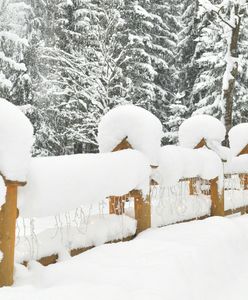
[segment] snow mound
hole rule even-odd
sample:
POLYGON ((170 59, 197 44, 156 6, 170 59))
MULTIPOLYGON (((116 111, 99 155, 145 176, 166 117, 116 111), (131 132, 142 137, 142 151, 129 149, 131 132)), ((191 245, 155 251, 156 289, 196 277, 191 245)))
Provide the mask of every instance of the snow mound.
POLYGON ((220 144, 224 140, 225 136, 226 130, 223 124, 217 119, 211 116, 207 115, 195 115, 188 119, 183 122, 179 128, 179 141, 180 145, 184 147, 193 148, 204 138, 208 144, 220 144))
POLYGON ((232 156, 231 149, 227 147, 220 145, 216 145, 216 147, 210 147, 211 149, 212 150, 216 152, 220 158, 224 161, 228 161, 232 156))
POLYGON ((30 152, 32 146, 33 140, 33 128, 30 122, 26 117, 20 110, 19 108, 4 99, 0 98, 0 172, 8 179, 14 181, 26 181, 26 175, 31 155, 30 152))
POLYGON ((224 165, 224 170, 225 174, 235 174, 244 173, 248 173, 248 154, 244 154, 237 157, 234 157, 228 161, 224 165))
POLYGON ((151 165, 157 165, 158 161, 158 155, 161 144, 161 139, 163 135, 162 126, 161 122, 151 113, 143 108, 132 105, 121 105, 111 110, 104 116, 102 118, 98 128, 98 140, 100 152, 111 152, 122 140, 126 138, 133 148, 140 151, 146 155, 150 160, 151 165))
POLYGON ((201 177, 203 179, 209 180, 218 177, 222 178, 223 169, 221 160, 218 156, 214 151, 203 148, 199 149, 193 149, 185 148, 177 146, 168 145, 161 148, 160 155, 159 167, 154 171, 153 177, 160 185, 165 186, 171 186, 176 184, 180 179, 187 178, 201 177))
POLYGON ((124 195, 134 189, 141 189, 144 193, 148 193, 150 172, 150 164, 146 157, 141 153, 135 150, 123 150, 123 151, 101 154, 87 154, 69 155, 53 157, 44 157, 32 158, 29 171, 27 178, 27 185, 19 189, 18 196, 19 201, 18 206, 20 210, 20 215, 24 217, 40 217, 56 215, 60 213, 69 211, 86 204, 90 204, 97 203, 112 195, 119 196, 124 195))
POLYGON ((230 148, 233 156, 237 156, 245 147, 248 143, 248 123, 241 123, 231 128, 231 129, 229 132, 229 136, 230 148))

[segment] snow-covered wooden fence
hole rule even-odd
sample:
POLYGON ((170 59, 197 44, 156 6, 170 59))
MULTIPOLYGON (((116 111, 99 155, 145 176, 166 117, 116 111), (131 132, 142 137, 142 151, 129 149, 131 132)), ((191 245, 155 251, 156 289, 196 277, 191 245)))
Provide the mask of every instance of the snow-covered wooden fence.
POLYGON ((100 154, 84 154, 58 157, 30 158, 30 151, 32 136, 32 129, 30 124, 22 114, 3 100, 1 112, 10 118, 21 121, 17 128, 0 123, 0 128, 12 128, 5 135, 6 141, 2 143, 6 147, 0 148, 0 171, 7 190, 6 197, 1 197, 1 184, 0 188, 0 286, 11 285, 13 281, 14 259, 14 250, 17 248, 16 261, 26 264, 34 259, 45 265, 55 262, 68 254, 74 256, 100 244, 133 238, 136 234, 151 227, 155 227, 212 216, 222 216, 237 212, 246 213, 248 204, 248 154, 247 125, 235 128, 230 133, 230 149, 221 146, 221 141, 225 135, 225 130, 219 121, 209 116, 196 116, 184 122, 179 131, 179 146, 161 146, 162 126, 157 118, 143 109, 129 105, 115 108, 104 116, 99 126, 98 138, 100 154), (35 232, 35 220, 54 218, 56 225, 39 233, 35 232), (98 215, 91 215, 92 206, 103 202, 108 198, 108 210, 98 215), (22 222, 24 235, 19 236, 15 245, 15 224, 18 213, 18 231, 22 222), (26 220, 29 220, 30 236, 26 235, 26 220), (84 205, 88 205, 88 217, 83 210, 84 205), (15 116, 9 117, 9 111, 13 111, 15 116), (62 224, 61 215, 64 215, 65 225, 62 224), (230 159, 230 151, 234 153, 230 159))

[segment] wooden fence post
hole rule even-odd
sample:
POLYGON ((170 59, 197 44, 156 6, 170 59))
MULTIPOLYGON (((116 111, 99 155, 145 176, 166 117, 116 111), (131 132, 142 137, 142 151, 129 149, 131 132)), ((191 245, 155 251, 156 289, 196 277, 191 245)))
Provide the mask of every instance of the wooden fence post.
POLYGON ((13 284, 14 262, 15 237, 16 222, 17 214, 17 191, 18 183, 15 182, 6 184, 7 189, 6 196, 6 202, 2 206, 0 212, 0 250, 3 255, 2 261, 0 263, 0 287, 6 286, 10 286, 13 284))
POLYGON ((114 214, 121 215, 125 213, 125 208, 126 196, 111 196, 109 199, 109 212, 110 214, 114 214))
POLYGON ((197 183, 195 178, 191 178, 189 181, 189 194, 192 195, 197 195, 197 190, 196 185, 197 183))
POLYGON ((141 191, 135 190, 132 192, 132 197, 133 195, 134 199, 135 219, 137 220, 137 230, 136 232, 137 234, 151 227, 151 210, 150 195, 147 195, 145 199, 144 199, 142 194, 141 191))
POLYGON ((239 176, 241 184, 242 185, 244 190, 248 190, 248 174, 239 174, 239 176))
POLYGON ((218 176, 217 178, 210 180, 210 192, 212 204, 211 207, 211 216, 224 216, 224 187, 221 192, 219 192, 218 185, 218 176))

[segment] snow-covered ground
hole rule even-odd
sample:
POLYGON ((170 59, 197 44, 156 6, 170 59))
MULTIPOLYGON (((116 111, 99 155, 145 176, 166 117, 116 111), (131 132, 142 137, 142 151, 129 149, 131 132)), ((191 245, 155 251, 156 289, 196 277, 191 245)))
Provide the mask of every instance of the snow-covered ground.
POLYGON ((114 300, 119 299, 176 300, 180 299, 189 300, 199 299, 224 300, 247 300, 248 256, 248 216, 228 218, 214 217, 203 220, 169 226, 158 229, 151 229, 139 235, 135 240, 116 244, 109 244, 101 246, 75 257, 48 267, 43 267, 34 262, 30 264, 29 269, 19 265, 16 266, 15 287, 0 289, 0 299, 8 300, 19 299, 31 300, 91 299, 114 300))

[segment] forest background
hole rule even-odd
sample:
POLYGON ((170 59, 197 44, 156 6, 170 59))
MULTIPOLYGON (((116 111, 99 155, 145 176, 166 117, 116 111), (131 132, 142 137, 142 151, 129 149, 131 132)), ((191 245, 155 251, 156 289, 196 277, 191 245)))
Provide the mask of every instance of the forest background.
POLYGON ((147 109, 156 115, 162 122, 165 134, 163 144, 177 143, 177 131, 183 120, 194 114, 209 114, 221 119, 229 130, 235 124, 248 121, 248 3, 244 0, 115 0, 0 0, 0 98, 4 98, 19 106, 32 122, 35 130, 34 156, 60 155, 76 153, 97 151, 97 125, 102 115, 118 104, 132 103, 147 109))

